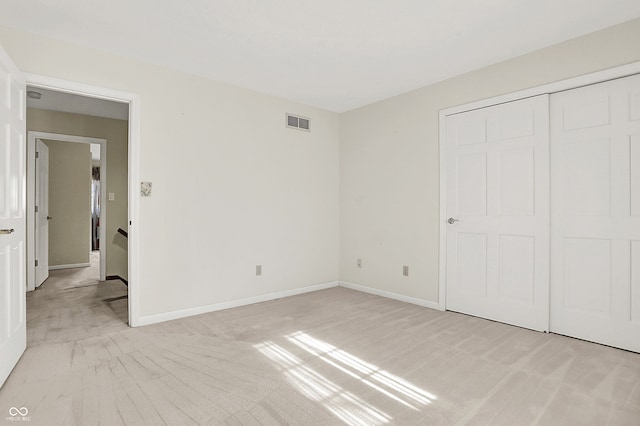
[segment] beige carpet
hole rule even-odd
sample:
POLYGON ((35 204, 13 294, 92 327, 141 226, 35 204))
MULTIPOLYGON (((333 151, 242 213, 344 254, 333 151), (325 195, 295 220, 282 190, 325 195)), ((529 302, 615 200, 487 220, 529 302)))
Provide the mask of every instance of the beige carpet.
POLYGON ((29 348, 0 392, 0 412, 7 413, 10 407, 28 407, 31 424, 54 425, 137 424, 324 425, 424 424, 429 425, 473 424, 638 425, 640 417, 640 355, 561 336, 539 333, 455 313, 437 311, 340 288, 331 289, 139 328, 125 326, 126 310, 126 287, 117 281, 53 292, 41 291, 28 294, 29 348))
POLYGON ((46 288, 49 290, 58 288, 59 289, 70 288, 97 284, 99 282, 100 270, 100 254, 97 250, 90 254, 90 267, 75 268, 54 270, 49 271, 49 278, 44 282, 40 288, 46 288))

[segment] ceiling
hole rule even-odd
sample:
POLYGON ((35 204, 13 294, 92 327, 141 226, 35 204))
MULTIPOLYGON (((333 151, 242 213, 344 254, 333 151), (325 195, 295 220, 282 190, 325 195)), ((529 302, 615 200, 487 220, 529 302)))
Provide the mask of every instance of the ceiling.
POLYGON ((124 120, 128 120, 128 104, 100 99, 86 97, 63 92, 55 91, 39 88, 27 87, 28 92, 34 91, 42 95, 40 99, 33 99, 27 96, 27 108, 50 110, 94 116, 124 120))
POLYGON ((103 1, 71 0, 3 1, 0 24, 95 48, 337 112, 342 112, 638 17, 640 13, 640 0, 277 0, 117 0, 103 1))

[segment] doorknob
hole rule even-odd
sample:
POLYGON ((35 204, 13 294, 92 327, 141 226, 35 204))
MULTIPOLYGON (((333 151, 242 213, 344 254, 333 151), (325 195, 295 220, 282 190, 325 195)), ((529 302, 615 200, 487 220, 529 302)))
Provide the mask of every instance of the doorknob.
POLYGON ((450 217, 452 218, 449 218, 447 222, 450 224, 454 224, 456 222, 460 220, 450 217))
POLYGON ((51 220, 53 218, 51 216, 47 216, 46 218, 47 220, 51 220))
POLYGON ((15 230, 13 229, 0 229, 0 234, 12 234, 15 230))

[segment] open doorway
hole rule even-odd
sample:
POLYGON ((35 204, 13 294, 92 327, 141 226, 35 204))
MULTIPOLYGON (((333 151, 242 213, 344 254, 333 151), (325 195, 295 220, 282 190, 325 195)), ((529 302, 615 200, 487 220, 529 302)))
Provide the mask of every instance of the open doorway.
MULTIPOLYGON (((29 130, 27 147, 28 169, 27 177, 28 229, 28 246, 27 255, 28 259, 27 290, 35 290, 49 277, 49 270, 84 268, 92 267, 96 272, 95 279, 104 281, 106 277, 106 245, 99 246, 99 241, 105 239, 104 231, 107 220, 107 206, 102 206, 102 200, 106 198, 106 175, 100 176, 100 170, 106 170, 107 139, 29 130), (97 175, 100 193, 93 195, 97 175), (94 212, 100 213, 94 219, 94 212)), ((52 110, 31 111, 31 128, 50 128, 46 119, 69 120, 66 130, 73 130, 73 126, 87 125, 84 115, 68 114, 61 115, 52 110)))
POLYGON ((126 237, 129 220, 128 192, 129 104, 87 97, 28 85, 27 118, 28 143, 27 148, 28 203, 33 205, 28 207, 28 290, 40 288, 52 293, 50 297, 56 297, 56 291, 95 286, 94 298, 78 297, 88 303, 101 303, 113 311, 124 323, 128 322, 128 242, 126 237), (37 174, 44 168, 48 183, 37 174), (48 165, 43 166, 44 160, 48 160, 48 165), (43 188, 49 193, 43 196, 43 188), (109 278, 118 280, 106 282, 109 278))
POLYGON ((100 224, 106 222, 106 210, 100 208, 100 170, 104 169, 100 153, 102 144, 86 142, 74 142, 64 141, 71 136, 29 131, 28 134, 29 146, 35 146, 35 198, 29 197, 29 203, 35 200, 35 208, 28 211, 35 211, 35 230, 33 239, 28 238, 28 244, 32 245, 35 256, 35 289, 46 283, 47 290, 57 290, 96 285, 105 280, 106 250, 100 248, 100 224))

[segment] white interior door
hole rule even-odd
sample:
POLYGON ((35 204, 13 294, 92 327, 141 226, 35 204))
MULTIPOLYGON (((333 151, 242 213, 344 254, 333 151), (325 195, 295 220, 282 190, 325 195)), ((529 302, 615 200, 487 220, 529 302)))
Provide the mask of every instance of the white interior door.
POLYGON ((35 284, 38 288, 49 276, 49 222, 50 218, 49 213, 49 149, 40 139, 36 139, 36 177, 35 182, 36 186, 35 191, 36 202, 35 225, 36 280, 35 284))
POLYGON ((551 313, 551 330, 558 333, 640 352, 640 75, 634 76, 554 94, 551 98, 552 226, 551 313))
POLYGON ((447 215, 453 223, 447 224, 446 255, 446 309, 452 310, 537 330, 548 330, 549 218, 549 158, 548 95, 531 98, 449 116, 446 123, 446 183, 447 215))
POLYGON ((26 144, 25 139, 25 97, 26 85, 23 77, 4 50, 0 46, 0 385, 3 384, 26 348, 26 282, 25 247, 26 235, 25 196, 26 192, 25 153, 26 144))

